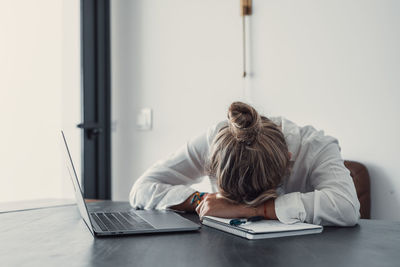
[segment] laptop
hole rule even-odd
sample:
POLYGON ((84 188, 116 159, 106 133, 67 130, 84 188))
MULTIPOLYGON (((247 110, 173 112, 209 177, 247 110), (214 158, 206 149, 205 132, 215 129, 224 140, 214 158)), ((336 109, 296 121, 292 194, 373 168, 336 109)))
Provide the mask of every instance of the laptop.
POLYGON ((174 232, 189 231, 194 231, 200 229, 200 225, 192 222, 169 210, 130 210, 112 211, 108 210, 92 212, 89 212, 83 197, 76 172, 67 142, 63 131, 61 131, 65 147, 67 168, 73 185, 77 204, 81 216, 87 227, 93 236, 104 236, 127 235, 149 233, 174 232))

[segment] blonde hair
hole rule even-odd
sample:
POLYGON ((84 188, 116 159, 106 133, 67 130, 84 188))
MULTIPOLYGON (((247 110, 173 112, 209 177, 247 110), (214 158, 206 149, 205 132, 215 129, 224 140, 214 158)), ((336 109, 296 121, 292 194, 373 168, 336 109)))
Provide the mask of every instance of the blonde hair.
POLYGON ((277 125, 267 118, 259 115, 253 107, 247 104, 240 102, 235 102, 230 105, 228 112, 228 125, 221 128, 212 142, 210 158, 207 167, 209 175, 217 178, 218 187, 221 195, 232 202, 246 204, 250 206, 257 206, 269 199, 277 197, 276 189, 281 183, 283 178, 289 174, 290 170, 290 158, 288 148, 283 134, 277 125))

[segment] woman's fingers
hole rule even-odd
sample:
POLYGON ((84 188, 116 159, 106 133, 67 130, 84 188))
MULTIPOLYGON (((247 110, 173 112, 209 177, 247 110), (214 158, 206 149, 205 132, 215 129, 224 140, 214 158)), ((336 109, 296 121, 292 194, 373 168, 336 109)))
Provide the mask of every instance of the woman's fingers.
POLYGON ((201 207, 203 206, 204 200, 200 202, 197 206, 195 210, 198 214, 199 215, 200 215, 201 207))
POLYGON ((195 210, 200 216, 200 212, 202 205, 203 207, 204 200, 215 195, 215 193, 206 193, 203 198, 197 206, 195 210))
POLYGON ((200 218, 201 221, 204 215, 205 216, 209 211, 209 207, 211 202, 213 202, 213 199, 216 199, 217 193, 209 193, 205 195, 203 199, 198 205, 195 210, 198 214, 200 218))
POLYGON ((201 219, 204 217, 207 210, 208 205, 207 204, 207 200, 203 200, 203 202, 202 200, 203 204, 200 209, 200 215, 201 219))
POLYGON ((196 211, 198 214, 201 220, 202 220, 203 216, 205 216, 206 212, 208 211, 208 207, 209 201, 206 197, 205 199, 201 201, 196 209, 196 211))

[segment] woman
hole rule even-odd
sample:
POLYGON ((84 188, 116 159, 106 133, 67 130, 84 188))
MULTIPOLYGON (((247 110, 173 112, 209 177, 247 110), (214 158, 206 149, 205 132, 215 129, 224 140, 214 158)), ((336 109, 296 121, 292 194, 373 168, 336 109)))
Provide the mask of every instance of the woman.
POLYGON ((263 216, 267 219, 277 219, 284 223, 304 222, 325 225, 351 226, 357 223, 359 216, 359 203, 353 182, 349 172, 344 165, 337 140, 310 126, 300 127, 290 121, 280 117, 268 118, 259 115, 255 109, 249 105, 241 102, 233 102, 229 108, 228 119, 212 127, 205 133, 193 139, 167 159, 157 163, 144 173, 135 183, 130 194, 130 203, 134 208, 155 209, 163 209, 168 208, 185 211, 196 211, 201 218, 206 215, 229 218, 259 216, 263 216), (205 175, 210 177, 212 193, 200 194, 189 186, 205 175))

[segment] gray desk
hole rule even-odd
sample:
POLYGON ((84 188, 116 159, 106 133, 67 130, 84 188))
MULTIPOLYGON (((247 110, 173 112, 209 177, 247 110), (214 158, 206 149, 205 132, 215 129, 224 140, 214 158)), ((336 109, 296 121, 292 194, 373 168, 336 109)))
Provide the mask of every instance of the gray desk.
MULTIPOLYGON (((204 267, 219 266, 372 266, 400 266, 400 222, 391 222, 372 220, 361 220, 359 225, 353 228, 326 228, 322 234, 251 241, 204 226, 199 232, 176 233, 100 238, 94 239, 81 220, 76 205, 52 208, 0 214, 0 266, 165 266, 200 266, 204 267)), ((128 203, 114 202, 89 203, 91 210, 112 206, 124 209, 129 208, 128 203)), ((198 217, 192 213, 183 215, 198 223, 198 217)))

